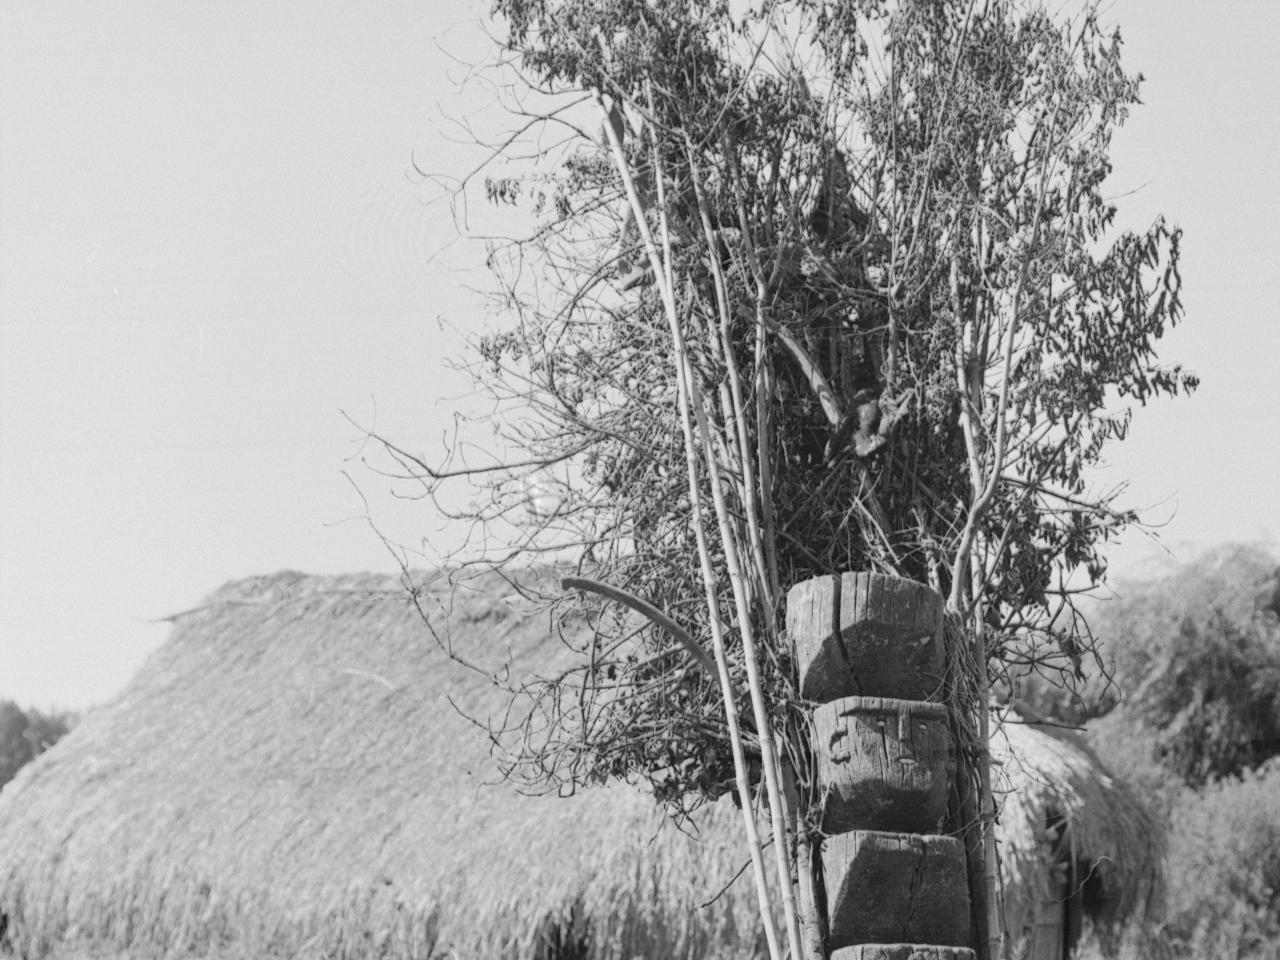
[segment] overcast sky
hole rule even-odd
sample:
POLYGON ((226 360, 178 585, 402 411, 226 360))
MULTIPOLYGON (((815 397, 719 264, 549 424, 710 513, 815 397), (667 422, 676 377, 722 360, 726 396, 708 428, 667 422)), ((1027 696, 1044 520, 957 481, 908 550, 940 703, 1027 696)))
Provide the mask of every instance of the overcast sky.
MULTIPOLYGON (((381 528, 400 542, 447 546, 458 536, 420 505, 396 502, 360 463, 360 435, 342 411, 419 449, 440 441, 463 384, 442 364, 481 321, 483 304, 467 290, 484 250, 450 246, 453 224, 411 165, 460 173, 470 159, 445 117, 485 116, 485 96, 456 92, 464 72, 441 48, 473 61, 483 54, 479 4, 418 2, 27 2, 0 2, 0 697, 42 707, 87 707, 114 694, 168 631, 163 616, 190 607, 226 580, 288 568, 319 573, 393 569, 394 562, 360 516, 364 505, 344 471, 361 487, 381 528)), ((1131 480, 1129 505, 1149 508, 1176 557, 1217 541, 1280 536, 1278 334, 1280 108, 1280 11, 1268 1, 1125 0, 1106 9, 1125 32, 1128 66, 1146 74, 1145 101, 1116 141, 1114 186, 1127 226, 1143 227, 1160 211, 1185 227, 1186 322, 1161 351, 1200 372, 1204 384, 1195 398, 1145 409, 1100 480, 1131 480)), ((1114 555, 1118 574, 1141 571, 1148 547, 1134 541, 1114 555)))

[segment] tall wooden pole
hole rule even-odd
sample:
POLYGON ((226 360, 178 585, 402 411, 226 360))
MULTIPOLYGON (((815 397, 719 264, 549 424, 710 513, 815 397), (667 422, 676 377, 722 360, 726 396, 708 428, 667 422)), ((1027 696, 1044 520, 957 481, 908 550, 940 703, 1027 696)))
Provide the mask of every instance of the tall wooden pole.
POLYGON ((826 901, 827 947, 834 960, 975 960, 965 843, 944 833, 956 769, 944 688, 944 601, 934 590, 912 581, 863 572, 802 581, 788 592, 787 629, 796 651, 802 697, 816 704, 813 711, 814 751, 822 800, 816 816, 821 825, 817 897, 826 901))

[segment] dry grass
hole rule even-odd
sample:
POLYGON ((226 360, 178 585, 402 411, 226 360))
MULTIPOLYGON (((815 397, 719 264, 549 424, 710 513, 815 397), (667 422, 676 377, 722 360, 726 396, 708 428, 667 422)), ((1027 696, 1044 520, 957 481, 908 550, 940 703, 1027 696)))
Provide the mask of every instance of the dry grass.
MULTIPOLYGON (((107 942, 136 952, 203 955, 220 950, 297 957, 533 957, 547 932, 564 918, 603 956, 628 956, 641 946, 665 956, 749 955, 755 947, 754 901, 745 886, 700 909, 735 873, 746 855, 735 848, 730 810, 710 812, 711 830, 699 841, 663 826, 649 799, 626 786, 589 791, 568 800, 523 797, 493 779, 484 733, 458 714, 449 701, 476 716, 504 709, 504 696, 442 655, 395 577, 316 578, 284 574, 231 585, 177 621, 172 637, 117 700, 90 715, 47 761, 29 768, 0 796, 0 899, 13 945, 30 956, 45 956, 61 941, 107 942)), ((469 655, 496 665, 509 659, 517 673, 547 666, 558 654, 544 618, 525 616, 518 593, 492 578, 453 594, 440 582, 422 594, 436 630, 469 655)))
MULTIPOLYGON (((282 574, 234 583, 176 620, 173 634, 118 699, 86 716, 76 730, 0 792, 0 910, 7 914, 9 946, 25 957, 159 956, 345 958, 546 957, 548 937, 567 930, 590 945, 589 957, 746 957, 759 954, 754 895, 741 881, 705 908, 746 862, 737 811, 723 803, 702 811, 696 838, 664 825, 650 797, 624 785, 588 790, 568 799, 523 796, 496 779, 485 733, 450 706, 482 718, 506 709, 506 696, 443 654, 395 577, 282 574)), ((1024 760, 1001 766, 1019 793, 1006 799, 1001 828, 1012 912, 1037 887, 1038 825, 1050 808, 1070 818, 1072 843, 1117 882, 1104 923, 1134 908, 1134 891, 1149 885, 1153 846, 1124 794, 1085 752, 1026 727, 1009 727, 1006 740, 1024 760)), ((548 625, 507 582, 491 576, 452 590, 442 579, 422 588, 422 603, 439 638, 488 667, 509 663, 514 678, 557 668, 565 654, 548 625)))

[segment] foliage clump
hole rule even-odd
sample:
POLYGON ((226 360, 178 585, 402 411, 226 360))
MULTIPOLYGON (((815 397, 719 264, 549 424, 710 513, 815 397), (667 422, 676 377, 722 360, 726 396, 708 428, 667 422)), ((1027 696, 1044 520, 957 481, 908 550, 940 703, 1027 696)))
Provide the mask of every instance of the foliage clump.
POLYGON ((1193 786, 1254 769, 1280 753, 1280 568, 1270 550, 1253 545, 1229 545, 1207 551, 1154 580, 1124 585, 1118 598, 1104 604, 1092 622, 1107 648, 1109 670, 1072 692, 1048 689, 1039 683, 1025 690, 1042 710, 1072 723, 1097 722, 1106 728, 1127 729, 1125 737, 1183 782, 1193 786))
POLYGON ((1201 791, 1190 791, 1173 813, 1168 873, 1170 880, 1168 915, 1162 935, 1182 957, 1236 957, 1242 960, 1277 960, 1280 956, 1280 762, 1272 761, 1255 770, 1209 783, 1201 791))
MULTIPOLYGON (((1065 18, 1030 4, 795 0, 743 5, 646 0, 495 0, 502 42, 517 80, 526 135, 566 134, 523 173, 488 178, 486 196, 527 210, 533 229, 491 249, 505 325, 479 342, 478 374, 497 399, 494 429, 515 458, 483 467, 396 454, 432 495, 458 474, 481 482, 480 521, 516 530, 515 556, 549 555, 658 604, 708 650, 720 624, 731 687, 744 692, 757 666, 770 717, 803 784, 807 770, 792 657, 781 627, 786 589, 810 577, 852 570, 882 571, 931 583, 984 642, 978 658, 997 672, 1010 666, 1079 673, 1093 646, 1074 599, 1106 576, 1105 545, 1137 516, 1089 484, 1089 470, 1127 429, 1130 404, 1193 389, 1192 375, 1156 362, 1155 343, 1180 318, 1179 231, 1159 220, 1144 232, 1117 234, 1105 185, 1111 136, 1139 99, 1139 79, 1121 68, 1119 33, 1104 29, 1092 7, 1065 18), (742 640, 759 636, 755 665, 742 640)), ((731 781, 729 741, 717 681, 692 665, 665 634, 582 598, 568 601, 568 615, 588 615, 596 629, 581 668, 534 687, 516 768, 534 785, 561 787, 613 777, 639 778, 677 805, 722 793, 731 781)))
POLYGON ((34 708, 23 709, 13 700, 0 701, 0 787, 10 781, 17 774, 18 770, 50 747, 69 731, 76 719, 74 714, 55 711, 46 713, 34 708))
POLYGON ((1164 917, 1154 928, 1129 931, 1132 942, 1119 956, 1186 958, 1231 956, 1256 960, 1280 959, 1280 572, 1272 548, 1235 544, 1213 548, 1148 581, 1121 585, 1118 597, 1104 605, 1092 622, 1105 642, 1112 671, 1068 692, 1034 682, 1021 688, 1036 709, 1071 723, 1087 723, 1091 741, 1109 767, 1122 773, 1167 825, 1167 902, 1164 917))

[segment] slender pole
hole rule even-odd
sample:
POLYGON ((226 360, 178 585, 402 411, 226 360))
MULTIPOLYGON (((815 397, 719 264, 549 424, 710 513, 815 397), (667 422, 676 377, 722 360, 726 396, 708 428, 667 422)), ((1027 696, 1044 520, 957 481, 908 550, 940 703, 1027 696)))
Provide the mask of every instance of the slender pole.
POLYGON ((678 403, 685 450, 693 524, 703 578, 715 657, 734 761, 736 786, 742 810, 761 917, 771 960, 781 960, 782 954, 774 918, 773 900, 767 884, 762 846, 754 817, 746 758, 715 591, 715 579, 701 506, 701 491, 698 484, 697 444, 694 437, 691 413, 693 385, 689 378, 690 368, 670 279, 670 237, 664 237, 665 264, 650 229, 618 136, 611 123, 601 95, 597 90, 595 100, 605 118, 604 129, 609 141, 614 164, 621 178, 659 290, 672 335, 676 366, 678 403))
POLYGON ((738 618, 738 626, 743 645, 743 657, 761 754, 761 761, 770 816, 777 877, 792 959, 801 956, 798 921, 795 907, 785 810, 777 773, 778 767, 771 725, 760 677, 750 613, 749 585, 743 574, 740 555, 743 551, 728 509, 719 462, 707 422, 705 402, 686 346, 674 303, 670 234, 665 197, 665 178, 660 156, 655 148, 652 153, 658 197, 657 209, 665 256, 663 264, 666 290, 671 306, 669 313, 673 339, 678 344, 677 359, 684 371, 687 393, 698 430, 738 618))
POLYGON ((786 817, 777 771, 778 767, 770 720, 759 674, 758 659, 745 584, 739 559, 731 547, 732 537, 731 520, 722 487, 722 480, 712 447, 704 413, 694 383, 693 408, 702 442, 710 477, 712 494, 722 539, 726 545, 725 560, 733 590, 753 711, 760 743, 767 798, 770 812, 781 894, 792 958, 802 955, 791 868, 788 852, 786 817))

